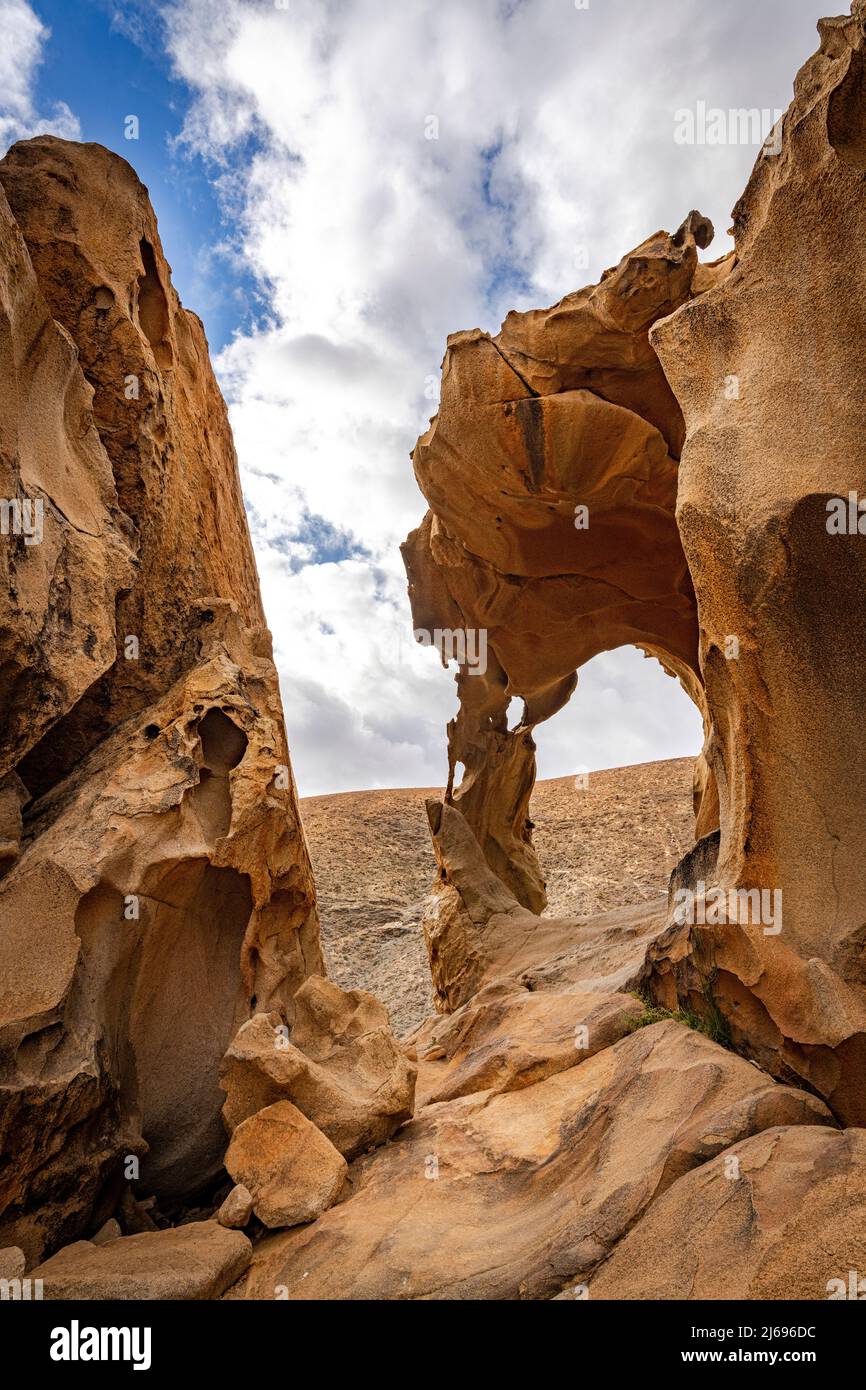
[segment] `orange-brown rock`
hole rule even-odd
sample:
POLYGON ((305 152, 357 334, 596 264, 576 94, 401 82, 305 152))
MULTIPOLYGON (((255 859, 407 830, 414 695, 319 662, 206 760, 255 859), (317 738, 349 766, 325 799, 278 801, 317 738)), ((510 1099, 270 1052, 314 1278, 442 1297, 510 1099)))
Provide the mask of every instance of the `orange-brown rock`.
POLYGON ((0 664, 0 872, 0 1121, 0 1233, 34 1259, 101 1225, 138 1174, 139 1192, 178 1203, 219 1180, 225 1146, 217 1068, 237 1027, 261 1007, 291 1020, 293 994, 309 973, 322 971, 313 884, 289 761, 277 677, 262 611, 231 437, 200 322, 182 308, 173 289, 146 192, 126 162, 103 149, 43 137, 14 147, 0 164, 0 302, 4 389, 0 397, 0 465, 10 497, 29 492, 45 502, 42 544, 0 536, 3 588, 0 639, 19 653, 0 664))
POLYGON ((314 1220, 330 1207, 338 1197, 348 1171, 346 1161, 326 1136, 289 1101, 283 1100, 268 1106, 241 1122, 234 1131, 225 1159, 225 1166, 232 1178, 250 1192, 255 1215, 269 1228, 289 1227, 314 1220))
POLYGON ((312 976, 294 994, 292 1027, 285 1029, 278 1014, 257 1014, 238 1031, 220 1068, 220 1082, 227 1095, 222 1115, 229 1133, 251 1115, 281 1100, 289 1100, 326 1135, 341 1153, 351 1157, 387 1140, 413 1111, 416 1071, 395 1042, 384 1006, 364 991, 344 991, 323 977, 312 976))
POLYGON ((433 1019, 417 1030, 407 1051, 421 1063, 425 1103, 434 1103, 485 1090, 496 1094, 529 1086, 578 1064, 624 1037, 644 1014, 644 1006, 634 995, 581 992, 573 987, 569 992, 532 991, 513 980, 506 979, 482 988, 470 1002, 447 1017, 433 1019))
POLYGON ((252 1246, 243 1232, 229 1230, 212 1221, 191 1223, 178 1228, 126 1237, 99 1246, 84 1240, 68 1246, 30 1272, 29 1278, 41 1280, 45 1300, 145 1300, 160 1299, 194 1301, 214 1299, 239 1278, 249 1264, 252 1246))
POLYGON ((257 1247, 246 1285, 246 1297, 273 1298, 275 1287, 284 1285, 288 1299, 533 1299, 553 1296, 568 1284, 585 1279, 653 1201, 680 1176, 768 1125, 829 1124, 829 1113, 815 1097, 775 1083, 746 1062, 675 1022, 646 1027, 580 1064, 528 1087, 490 1097, 487 1092, 427 1106, 387 1145, 351 1167, 352 1194, 310 1226, 270 1238, 257 1247))
MULTIPOLYGON (((855 0, 851 15, 820 22, 820 50, 801 68, 783 125, 779 154, 760 157, 734 213, 736 268, 723 282, 656 325, 650 336, 686 418, 686 438, 680 465, 677 520, 699 602, 700 654, 711 731, 705 750, 719 793, 720 833, 714 885, 779 893, 783 911, 782 932, 753 941, 740 922, 718 931, 693 933, 688 948, 701 975, 719 970, 718 1003, 736 1034, 810 1080, 848 1122, 863 1123, 866 1101, 863 1079, 864 947, 866 781, 863 777, 859 730, 866 696, 866 541, 860 529, 857 499, 866 494, 866 362, 866 236, 864 129, 866 122, 866 4, 855 0)), ((669 967, 659 958, 652 987, 665 995, 674 975, 684 997, 691 989, 679 932, 672 941, 669 967)))
POLYGON ((554 989, 578 985, 581 989, 612 993, 635 989, 643 977, 647 947, 665 929, 667 913, 664 897, 591 917, 540 918, 522 906, 487 863, 465 817, 455 807, 430 798, 427 808, 439 872, 433 892, 428 896, 422 918, 437 1009, 448 1012, 466 1003, 484 986, 510 977, 531 988, 554 989))
POLYGON ((589 1282, 590 1299, 794 1300, 863 1299, 862 1272, 866 1266, 866 1132, 805 1126, 772 1128, 745 1140, 679 1179, 654 1203, 589 1282))
MULTIPOLYGON (((163 693, 195 659, 195 631, 188 631, 184 614, 206 596, 234 602, 243 626, 263 627, 264 620, 227 412, 213 373, 201 320, 183 307, 173 287, 148 193, 126 161, 97 144, 80 145, 46 135, 14 145, 0 163, 0 182, 26 245, 47 310, 71 338, 92 391, 92 419, 110 461, 79 488, 72 476, 66 487, 87 499, 107 471, 113 502, 135 526, 138 565, 134 583, 124 583, 117 606, 117 644, 99 648, 109 658, 89 673, 85 697, 31 754, 21 773, 32 795, 42 794, 110 729, 163 693), (138 659, 126 656, 126 638, 138 640, 138 659)), ((114 597, 79 594, 104 621, 114 612, 114 597)), ((47 458, 58 457, 49 444, 47 458)))
POLYGON ((634 643, 659 659, 703 709, 695 597, 676 525, 677 461, 683 433, 682 416, 648 339, 651 325, 696 294, 697 251, 712 238, 712 225, 693 212, 675 235, 655 234, 606 274, 600 284, 568 296, 552 309, 508 316, 498 337, 475 331, 451 335, 443 365, 440 410, 414 451, 415 474, 432 510, 403 546, 415 628, 458 661, 459 713, 449 725, 449 775, 445 800, 462 811, 491 868, 526 908, 539 913, 545 905, 543 881, 532 847, 528 808, 535 772, 532 728, 564 706, 575 688, 577 668, 603 650, 634 643), (514 695, 525 700, 521 723, 509 731, 506 711, 514 695), (467 652, 454 645, 453 632, 484 635, 466 638, 467 652), (454 786, 458 763, 465 769, 460 785, 454 786))
POLYGON ((12 770, 58 719, 62 718, 114 662, 117 654, 115 607, 121 593, 131 587, 134 571, 134 529, 120 508, 111 463, 94 421, 91 389, 80 369, 75 342, 55 319, 34 271, 25 241, 0 188, 0 608, 0 860, 14 859, 21 830, 15 823, 17 804, 29 798, 12 770))

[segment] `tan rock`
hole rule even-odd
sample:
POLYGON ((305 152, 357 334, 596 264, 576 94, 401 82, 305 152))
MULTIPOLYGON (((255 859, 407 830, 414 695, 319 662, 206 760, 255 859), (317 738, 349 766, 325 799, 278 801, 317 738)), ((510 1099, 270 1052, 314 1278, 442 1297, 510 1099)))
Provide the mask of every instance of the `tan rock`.
POLYGON ((775 1051, 810 1080, 826 1072, 818 1087, 842 1118, 860 1124, 864 1111, 862 1009, 865 1000, 864 937, 866 781, 862 774, 860 727, 866 692, 866 614, 862 600, 866 576, 864 538, 848 526, 849 499, 866 495, 864 356, 866 301, 862 131, 866 122, 866 5, 856 0, 851 14, 819 22, 820 49, 799 72, 777 154, 761 155, 733 215, 737 267, 728 278, 654 326, 651 339, 685 415, 686 435, 679 472, 677 520, 699 601, 701 659, 711 731, 705 750, 721 797, 717 881, 721 887, 781 893, 784 930, 761 945, 733 926, 734 945, 719 933, 695 933, 688 949, 707 948, 695 967, 702 973, 725 972, 728 1020, 758 1048, 775 1051), (833 533, 838 507, 844 524, 833 533))
MULTIPOLYGON (((577 668, 602 651, 631 642, 659 659, 703 710, 695 597, 676 526, 677 462, 683 435, 683 418, 648 339, 650 326, 691 298, 699 250, 713 237, 711 224, 693 212, 674 236, 657 232, 594 285, 569 296, 550 309, 509 315, 496 338, 476 330, 450 336, 444 362, 439 412, 413 453, 416 478, 432 509, 403 547, 416 632, 484 634, 486 663, 458 656, 459 712, 448 728, 449 774, 445 800, 463 813, 488 865, 525 908, 539 914, 546 903, 542 878, 533 850, 528 805, 535 774, 533 728, 563 707, 575 689, 577 668), (509 731, 507 708, 514 695, 524 699, 522 720, 509 731), (465 768, 461 783, 454 786, 457 763, 465 768)), ((437 643, 448 656, 448 639, 437 643)))
POLYGON ((387 1146, 352 1165, 352 1195, 303 1230, 271 1238, 258 1247, 246 1284, 246 1297, 272 1299, 278 1286, 289 1299, 535 1299, 553 1296, 568 1284, 586 1279, 652 1202, 682 1175, 768 1125, 832 1123, 824 1105, 812 1096, 774 1083, 758 1069, 676 1022, 648 1026, 577 1066, 525 1088, 491 1097, 485 1093, 428 1106, 387 1146))
POLYGON ((836 1130, 807 1126, 771 1128, 742 1142, 677 1180, 649 1209, 589 1282, 590 1299, 741 1300, 823 1300, 864 1296, 859 1284, 866 1269, 866 1133, 861 1129, 836 1130))
MULTIPOLYGON (((137 530, 138 575, 118 606, 118 643, 112 647, 105 678, 65 720, 62 733, 31 758, 21 775, 32 794, 41 795, 110 729, 163 694, 194 661, 197 632, 184 615, 206 597, 234 603, 244 627, 265 626, 227 412, 211 368, 202 322, 182 306, 172 284, 148 192, 126 160, 97 144, 78 144, 45 135, 14 145, 0 163, 0 182, 26 245, 49 311, 73 341, 93 392, 92 416, 102 442, 103 471, 119 505, 137 530), (138 637, 139 659, 126 659, 123 644, 127 635, 138 637)), ((114 602, 82 594, 92 612, 114 616, 114 602)))
POLYGON ((122 1237, 122 1232, 119 1224, 116 1219, 112 1218, 103 1224, 97 1232, 92 1238, 92 1244, 101 1245, 122 1237))
POLYGON ((17 391, 0 395, 0 493, 36 492, 47 506, 42 546, 0 537, 0 645, 4 726, 0 731, 0 937, 0 1239, 22 1246, 31 1261, 89 1231, 114 1208, 127 1183, 126 1160, 139 1159, 141 1191, 186 1202, 221 1172, 225 1144, 217 1068, 233 1034, 258 1007, 292 1016, 292 995, 308 973, 322 970, 313 881, 299 816, 269 635, 265 627, 232 441, 199 321, 183 309, 171 285, 146 191, 124 160, 99 147, 41 137, 13 148, 0 163, 0 350, 17 391))
POLYGON ((291 1100, 347 1158, 386 1141, 412 1113, 416 1070, 400 1050, 392 1034, 384 1006, 363 991, 344 991, 324 978, 311 976, 294 996, 294 1021, 288 1038, 278 1016, 259 1014, 241 1028, 227 1053, 220 1072, 221 1083, 228 1096, 222 1113, 230 1133, 247 1117, 279 1100, 291 1100))
POLYGON ((465 817, 454 807, 431 799, 427 806, 439 874, 422 919, 438 1009, 449 1010, 466 1003, 483 986, 509 976, 532 988, 555 989, 577 984, 588 990, 610 993, 633 990, 643 976, 647 945, 666 928, 667 909, 664 898, 592 917, 540 918, 523 907, 488 865, 465 817))
POLYGON ((225 1159, 226 1171, 251 1194, 254 1213, 269 1228, 289 1227, 314 1220, 336 1201, 348 1172, 347 1162, 326 1136, 289 1101, 280 1101, 259 1111, 238 1125, 233 1134, 225 1159))
POLYGON ((212 1220, 152 1233, 123 1237, 98 1246, 85 1240, 65 1247, 31 1272, 31 1278, 43 1280, 43 1297, 48 1300, 204 1300, 216 1298, 241 1276, 249 1263, 253 1246, 241 1232, 227 1230, 212 1220))
POLYGON ((252 1196, 248 1188, 242 1184, 236 1184, 221 1205, 217 1213, 216 1218, 219 1223, 229 1229, 241 1229, 247 1225, 253 1213, 253 1201, 252 1196))
POLYGON ((6 1247, 0 1250, 0 1279, 12 1280, 21 1278, 25 1274, 26 1262, 24 1253, 19 1247, 6 1247))
POLYGON ((471 1001, 446 1018, 422 1026, 413 1042, 419 1061, 426 1064, 424 1103, 436 1103, 487 1089, 496 1094, 523 1088, 583 1062, 622 1038, 645 1012, 645 1005, 634 996, 613 994, 533 992, 512 981, 505 980, 482 988, 471 1001))
POLYGON ((92 392, 79 365, 75 342, 54 319, 32 265, 27 246, 0 186, 0 376, 6 384, 0 399, 0 804, 0 855, 14 859, 16 836, 10 845, 5 789, 13 785, 5 778, 58 718, 62 718, 116 660, 115 608, 119 593, 132 584, 135 542, 131 523, 120 509, 110 460, 96 427, 92 392))

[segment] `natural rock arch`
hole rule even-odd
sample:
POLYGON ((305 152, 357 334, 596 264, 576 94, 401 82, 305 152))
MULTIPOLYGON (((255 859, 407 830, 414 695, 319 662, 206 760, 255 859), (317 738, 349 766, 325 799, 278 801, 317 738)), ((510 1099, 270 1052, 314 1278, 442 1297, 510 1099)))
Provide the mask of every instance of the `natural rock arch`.
MULTIPOLYGON (((552 309, 509 314, 497 338, 476 330, 450 336, 444 362, 440 411, 414 451, 415 473, 432 509, 403 546, 415 628, 436 635, 447 657, 449 632, 483 632, 486 661, 462 662, 457 676, 459 711, 448 727, 449 775, 445 801, 462 811, 488 864, 523 906, 538 914, 546 903, 542 873, 532 847, 528 807, 535 776, 534 728, 562 708, 575 690, 578 668, 603 651, 634 644, 656 659, 682 684, 706 720, 696 600, 675 517, 683 419, 648 337, 652 324, 725 275, 729 261, 702 267, 696 254, 713 236, 708 220, 693 212, 674 236, 657 233, 602 277, 600 284, 568 296, 552 309), (507 707, 515 694, 525 701, 518 727, 508 730, 507 707), (466 773, 455 788, 457 763, 466 773)), ((695 783, 698 832, 703 835, 718 823, 714 781, 702 760, 695 783)))

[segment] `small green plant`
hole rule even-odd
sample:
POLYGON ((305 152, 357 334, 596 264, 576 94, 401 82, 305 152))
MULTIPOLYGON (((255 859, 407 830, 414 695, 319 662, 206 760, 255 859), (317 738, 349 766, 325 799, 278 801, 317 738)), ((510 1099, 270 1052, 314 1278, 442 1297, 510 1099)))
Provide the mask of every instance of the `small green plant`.
POLYGON ((703 1034, 725 1048, 733 1049, 726 1021, 713 998, 710 980, 705 981, 703 993, 706 1004, 706 1013, 699 1013, 690 1009, 670 1010, 655 1003, 647 993, 633 992, 634 997, 644 1006, 644 1012, 629 1022, 627 1032, 631 1033, 656 1023, 672 1020, 703 1034))

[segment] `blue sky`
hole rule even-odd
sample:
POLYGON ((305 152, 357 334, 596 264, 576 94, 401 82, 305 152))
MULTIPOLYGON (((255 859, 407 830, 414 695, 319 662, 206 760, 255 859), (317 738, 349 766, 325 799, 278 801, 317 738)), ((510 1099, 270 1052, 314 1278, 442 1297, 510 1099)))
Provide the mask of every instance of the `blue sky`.
MULTIPOLYGON (((695 207, 717 226, 710 259, 729 250, 728 219, 758 152, 748 145, 686 146, 675 141, 676 112, 697 107, 785 109, 796 71, 816 47, 815 26, 827 0, 593 0, 579 10, 573 0, 0 0, 0 144, 43 130, 105 144, 128 158, 149 188, 178 293, 203 318, 235 434, 244 492, 281 682, 293 761, 302 794, 381 786, 436 786, 445 775, 444 726, 456 709, 453 680, 430 651, 414 644, 398 544, 424 514, 408 454, 436 407, 440 363, 447 333, 476 326, 495 331, 508 309, 550 304, 599 274, 658 228, 673 229, 695 207), (124 140, 124 119, 132 113, 141 121, 138 141, 124 140)), ((702 738, 696 710, 657 664, 625 648, 588 664, 570 706, 537 732, 541 776, 696 753, 702 738)))
POLYGON ((104 0, 33 0, 32 8, 50 31, 34 86, 37 108, 47 110, 62 100, 78 118, 82 140, 99 142, 128 159, 148 188, 157 211, 162 239, 180 297, 204 319, 212 351, 219 351, 238 329, 245 330, 264 307, 254 276, 237 260, 213 252, 232 232, 222 214, 211 171, 193 153, 175 148, 192 94, 184 82, 172 76, 158 8, 104 0), (135 142, 124 137, 124 120, 129 113, 139 116, 141 134, 135 142))

